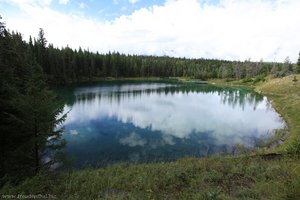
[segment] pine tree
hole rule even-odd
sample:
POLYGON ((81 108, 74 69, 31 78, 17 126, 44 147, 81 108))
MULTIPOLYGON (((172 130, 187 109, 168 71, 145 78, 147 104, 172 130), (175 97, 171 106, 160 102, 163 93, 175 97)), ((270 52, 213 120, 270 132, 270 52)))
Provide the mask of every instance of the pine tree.
POLYGON ((42 69, 36 60, 34 49, 31 45, 24 42, 20 34, 10 34, 5 28, 1 21, 0 44, 0 131, 0 177, 4 177, 0 181, 0 186, 5 180, 5 176, 12 180, 17 180, 32 175, 55 162, 55 155, 58 155, 59 149, 66 143, 60 138, 62 130, 59 126, 67 115, 62 115, 63 107, 57 100, 55 96, 47 87, 42 69), (48 161, 43 160, 45 153, 52 158, 48 161))
POLYGON ((50 74, 50 68, 49 63, 50 61, 48 57, 47 50, 47 39, 45 38, 45 34, 43 29, 41 27, 39 30, 38 37, 35 44, 36 48, 36 54, 37 52, 36 58, 37 56, 37 61, 42 67, 45 73, 48 75, 50 74))
POLYGON ((46 48, 47 43, 47 39, 45 38, 45 34, 43 29, 41 27, 39 30, 38 36, 38 40, 37 41, 39 45, 43 48, 46 48))
MULTIPOLYGON (((0 36, 3 37, 5 32, 6 32, 5 25, 5 23, 1 21, 0 22, 0 36)), ((0 20, 2 20, 1 14, 0 16, 0 20)))
POLYGON ((28 156, 32 158, 33 163, 31 163, 35 173, 39 172, 44 167, 54 162, 54 159, 46 163, 42 161, 43 157, 50 149, 56 151, 66 143, 61 138, 62 129, 58 128, 65 119, 66 115, 59 117, 63 111, 63 107, 57 102, 54 94, 48 89, 43 77, 42 68, 37 64, 31 64, 29 67, 30 74, 29 72, 24 89, 25 93, 20 96, 18 104, 19 104, 19 111, 22 117, 21 119, 24 123, 24 135, 31 139, 27 141, 28 151, 28 156))
POLYGON ((296 68, 296 73, 300 73, 300 53, 299 51, 299 56, 296 68))
POLYGON ((291 73, 292 71, 292 65, 289 57, 286 57, 283 64, 282 65, 281 76, 285 76, 291 73))
MULTIPOLYGON (((13 58, 13 51, 11 43, 11 35, 6 31, 4 22, 0 21, 0 131, 1 129, 0 136, 0 178, 5 174, 7 167, 8 161, 7 159, 9 155, 7 153, 10 148, 12 140, 11 141, 13 131, 11 129, 12 125, 11 125, 9 116, 11 112, 12 114, 13 108, 9 105, 15 92, 17 91, 14 86, 13 70, 10 66, 10 58, 13 58)), ((2 19, 0 15, 0 20, 2 19)), ((1 186, 1 180, 0 183, 1 186)))

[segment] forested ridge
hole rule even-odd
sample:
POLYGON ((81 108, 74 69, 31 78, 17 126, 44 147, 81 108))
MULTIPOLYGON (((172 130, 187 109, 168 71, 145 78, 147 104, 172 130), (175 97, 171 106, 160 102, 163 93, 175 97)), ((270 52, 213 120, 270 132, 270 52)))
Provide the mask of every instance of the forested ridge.
POLYGON ((288 57, 282 63, 270 62, 263 62, 263 60, 257 62, 253 62, 249 59, 245 61, 233 61, 201 58, 199 59, 175 58, 164 56, 127 55, 116 52, 109 52, 105 54, 95 53, 88 50, 84 50, 79 47, 79 50, 75 50, 68 47, 58 48, 54 47, 52 43, 48 45, 43 29, 39 30, 38 37, 33 39, 30 37, 29 42, 23 41, 21 33, 11 33, 11 37, 15 42, 15 46, 17 50, 17 54, 24 56, 24 52, 29 51, 39 65, 42 66, 45 76, 47 82, 53 85, 62 85, 100 78, 113 77, 113 78, 136 77, 186 77, 204 80, 212 78, 224 78, 229 80, 250 79, 260 75, 265 76, 270 73, 276 76, 282 77, 293 72, 300 72, 299 67, 293 66, 288 57))
POLYGON ((63 121, 66 115, 62 115, 63 106, 48 86, 70 84, 88 80, 111 77, 115 78, 132 77, 181 77, 205 80, 212 78, 221 78, 229 80, 240 79, 247 81, 262 81, 266 75, 283 76, 300 71, 300 58, 297 65, 293 65, 288 58, 282 63, 240 61, 233 61, 210 59, 193 59, 150 56, 127 55, 116 52, 110 52, 106 54, 94 53, 87 50, 75 50, 68 47, 58 48, 48 43, 44 31, 40 29, 37 38, 30 38, 28 42, 24 40, 21 33, 11 32, 6 29, 5 24, 1 19, 0 24, 0 105, 0 128, 1 132, 0 139, 0 185, 11 179, 16 180, 35 174, 44 169, 48 168, 60 157, 59 150, 64 144, 60 137, 62 130, 57 128, 63 121), (56 159, 45 160, 45 154, 56 159))
MULTIPOLYGON (((266 75, 271 73, 275 76, 284 76, 289 74, 296 70, 291 63, 288 56, 283 63, 269 62, 263 62, 262 60, 258 62, 251 62, 250 59, 243 62, 239 61, 233 61, 201 58, 199 59, 175 58, 164 56, 163 57, 155 56, 127 55, 116 52, 109 52, 105 54, 94 53, 80 48, 76 50, 66 47, 59 49, 50 44, 42 52, 39 46, 40 37, 38 40, 30 40, 28 45, 30 46, 37 58, 38 63, 42 66, 47 76, 47 80, 52 84, 66 84, 80 82, 84 80, 92 80, 96 78, 115 77, 113 78, 132 77, 186 77, 204 80, 212 78, 224 78, 229 80, 234 79, 250 79, 260 75, 266 75)), ((40 30, 40 35, 44 37, 43 30, 40 30)))

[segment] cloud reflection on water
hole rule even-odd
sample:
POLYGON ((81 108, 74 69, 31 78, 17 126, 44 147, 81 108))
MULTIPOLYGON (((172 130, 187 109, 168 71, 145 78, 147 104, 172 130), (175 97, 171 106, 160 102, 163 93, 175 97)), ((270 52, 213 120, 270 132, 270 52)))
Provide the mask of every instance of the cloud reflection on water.
POLYGON ((139 146, 143 146, 148 142, 145 139, 141 138, 142 137, 134 132, 133 132, 128 136, 124 137, 120 139, 119 140, 120 143, 124 145, 127 145, 131 147, 139 146))
MULTIPOLYGON (((180 89, 174 89, 167 93, 164 87, 171 87, 171 85, 161 84, 144 84, 140 85, 107 86, 101 87, 82 88, 75 90, 76 100, 66 120, 65 125, 76 123, 87 123, 92 120, 99 120, 107 118, 114 118, 123 123, 131 123, 136 127, 153 131, 158 131, 164 134, 163 140, 170 144, 174 144, 173 137, 178 138, 189 138, 192 133, 204 133, 209 132, 218 144, 233 144, 237 143, 248 144, 247 138, 259 138, 277 128, 282 128, 283 124, 278 114, 267 106, 268 102, 266 98, 256 98, 253 94, 239 90, 209 91, 187 91, 180 89)), ((134 132, 133 134, 120 140, 121 143, 129 146, 146 145, 147 141, 134 132)))
POLYGON ((285 127, 284 123, 264 96, 241 89, 225 88, 212 85, 195 85, 191 84, 175 85, 158 83, 128 84, 119 84, 114 82, 88 87, 78 87, 73 90, 63 90, 66 95, 66 110, 70 111, 64 124, 66 133, 62 136, 68 141, 65 151, 68 156, 75 157, 76 162, 74 166, 78 167, 95 166, 105 166, 121 162, 141 162, 172 161, 184 156, 207 156, 222 152, 231 153, 236 142, 248 146, 253 146, 263 139, 272 135, 274 129, 285 127))

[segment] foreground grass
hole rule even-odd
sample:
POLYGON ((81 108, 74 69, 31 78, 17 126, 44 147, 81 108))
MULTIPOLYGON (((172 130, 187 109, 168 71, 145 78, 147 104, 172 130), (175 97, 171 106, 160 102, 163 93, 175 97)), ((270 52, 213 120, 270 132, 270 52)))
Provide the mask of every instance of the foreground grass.
POLYGON ((39 175, 22 183, 16 187, 6 186, 0 190, 1 195, 36 194, 49 194, 59 199, 68 199, 73 200, 80 199, 300 199, 300 160, 285 157, 274 160, 263 160, 262 158, 250 156, 244 156, 242 157, 219 157, 199 159, 194 158, 185 158, 173 163, 142 164, 138 165, 119 165, 102 169, 69 171, 46 175, 39 175))
MULTIPOLYGON (((242 84, 255 88, 255 90, 264 94, 271 100, 274 107, 284 118, 288 124, 290 134, 284 144, 272 150, 277 152, 284 153, 281 157, 269 160, 262 159, 259 155, 245 155, 237 157, 216 157, 199 159, 193 158, 185 158, 172 163, 165 163, 130 165, 119 165, 110 167, 103 169, 90 169, 59 172, 47 174, 41 174, 27 180, 16 186, 7 185, 0 189, 0 194, 2 198, 8 198, 4 195, 33 194, 50 194, 59 199, 296 199, 300 199, 300 81, 300 76, 297 75, 298 82, 293 81, 294 76, 275 79, 269 77, 265 82, 261 82, 254 85, 250 83, 244 84, 238 81, 228 83, 236 85, 242 84)), ((217 80, 219 84, 224 84, 224 82, 217 80)))

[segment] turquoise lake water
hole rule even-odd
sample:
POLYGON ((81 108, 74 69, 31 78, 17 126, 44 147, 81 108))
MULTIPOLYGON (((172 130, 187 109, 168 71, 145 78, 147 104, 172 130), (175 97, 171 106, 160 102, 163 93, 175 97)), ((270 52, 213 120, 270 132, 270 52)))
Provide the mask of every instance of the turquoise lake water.
POLYGON ((102 82, 104 83, 74 87, 65 91, 67 99, 64 111, 70 111, 64 124, 65 130, 63 137, 68 142, 65 151, 68 157, 74 158, 73 167, 92 167, 105 166, 117 163, 134 163, 149 162, 172 161, 182 157, 189 156, 203 157, 221 153, 232 154, 235 144, 241 144, 248 148, 253 148, 274 134, 274 130, 284 128, 285 124, 279 115, 272 107, 267 98, 250 90, 221 87, 207 84, 187 84, 143 82, 102 82))

